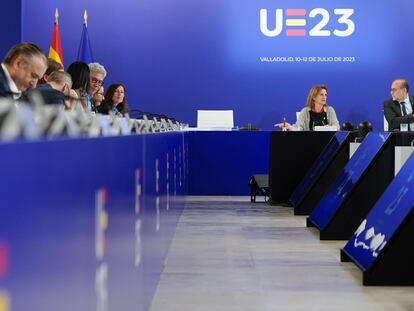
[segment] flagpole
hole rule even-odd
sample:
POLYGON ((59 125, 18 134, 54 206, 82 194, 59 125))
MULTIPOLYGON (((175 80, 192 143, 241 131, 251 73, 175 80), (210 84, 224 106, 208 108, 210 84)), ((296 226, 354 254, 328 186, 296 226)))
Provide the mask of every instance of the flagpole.
POLYGON ((88 16, 87 11, 85 8, 84 17, 84 23, 87 28, 87 24, 88 16))
POLYGON ((59 13, 58 12, 58 8, 56 8, 55 15, 55 23, 58 24, 59 13))

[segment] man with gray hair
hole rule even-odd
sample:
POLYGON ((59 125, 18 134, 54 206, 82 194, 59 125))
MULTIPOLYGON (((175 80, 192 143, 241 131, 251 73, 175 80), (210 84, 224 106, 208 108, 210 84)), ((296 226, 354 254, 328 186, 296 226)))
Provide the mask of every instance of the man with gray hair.
POLYGON ((31 94, 34 92, 38 92, 41 96, 45 104, 50 105, 61 105, 63 109, 65 103, 65 99, 69 96, 72 85, 72 81, 71 77, 68 73, 60 71, 54 71, 49 75, 45 84, 40 84, 37 88, 28 90, 25 95, 28 99, 28 101, 31 101, 31 94))
POLYGON ((47 68, 47 59, 42 49, 35 45, 34 43, 21 43, 14 46, 9 50, 0 66, 0 97, 10 97, 17 100, 20 96, 22 91, 24 91, 30 87, 36 87, 38 81, 44 74, 47 68))
POLYGON ((100 64, 95 62, 96 63, 91 63, 89 64, 90 74, 90 81, 89 85, 88 90, 89 95, 93 96, 99 89, 103 84, 103 82, 107 74, 107 72, 104 67, 100 64))
POLYGON ((100 88, 103 84, 103 82, 107 74, 107 72, 104 67, 100 64, 96 62, 89 64, 90 74, 90 79, 88 87, 88 92, 87 101, 90 101, 90 106, 92 107, 92 111, 96 112, 96 106, 93 100, 93 97, 95 93, 99 91, 100 88))

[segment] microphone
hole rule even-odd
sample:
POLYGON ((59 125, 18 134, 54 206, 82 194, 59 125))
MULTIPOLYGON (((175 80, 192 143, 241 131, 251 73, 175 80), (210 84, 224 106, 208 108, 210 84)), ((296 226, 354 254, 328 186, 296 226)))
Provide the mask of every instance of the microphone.
POLYGON ((148 119, 152 119, 155 118, 158 120, 164 119, 173 121, 174 122, 178 122, 182 123, 180 121, 173 117, 168 116, 164 114, 160 114, 152 112, 148 112, 137 109, 131 109, 126 112, 132 117, 131 115, 134 113, 137 113, 136 119, 143 119, 143 116, 146 115, 148 119))
POLYGON ((142 119, 144 114, 145 114, 142 110, 136 109, 131 109, 126 112, 130 115, 131 118, 138 119, 142 119))

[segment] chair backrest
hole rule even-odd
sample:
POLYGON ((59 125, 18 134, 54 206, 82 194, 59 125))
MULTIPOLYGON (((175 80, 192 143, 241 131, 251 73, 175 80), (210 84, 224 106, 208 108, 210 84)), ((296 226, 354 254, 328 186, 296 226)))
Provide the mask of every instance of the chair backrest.
POLYGON ((233 110, 197 110, 197 127, 207 129, 231 129, 234 127, 233 110))

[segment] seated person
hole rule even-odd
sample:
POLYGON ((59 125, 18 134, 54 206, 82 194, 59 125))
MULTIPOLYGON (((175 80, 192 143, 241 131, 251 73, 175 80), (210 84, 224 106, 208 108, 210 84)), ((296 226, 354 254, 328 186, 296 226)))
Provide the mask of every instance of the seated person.
POLYGON ((97 93, 94 93, 93 97, 92 97, 94 101, 95 105, 99 111, 99 105, 100 107, 105 98, 104 95, 104 87, 102 86, 100 86, 96 92, 97 93))
POLYGON ((409 88, 408 81, 404 79, 397 79, 392 82, 391 89, 391 93, 392 99, 386 100, 384 103, 384 115, 388 123, 388 130, 391 131, 400 129, 400 124, 409 124, 409 130, 414 131, 414 114, 413 116, 414 108, 413 110, 414 97, 409 95, 409 88))
MULTIPOLYGON (((105 113, 107 114, 110 110, 111 111, 116 115, 121 117, 126 113, 127 113, 129 109, 127 103, 125 95, 125 89, 123 85, 121 84, 114 84, 110 85, 105 95, 105 105, 103 102, 101 106, 104 106, 109 110, 105 113), (109 105, 109 107, 105 106, 109 105)), ((101 112, 104 113, 106 112, 101 112)))
POLYGON ((306 106, 300 111, 297 123, 294 126, 287 122, 283 122, 275 125, 277 127, 281 128, 285 130, 290 130, 313 131, 316 126, 334 126, 338 131, 340 127, 335 111, 332 107, 327 105, 327 92, 328 90, 326 85, 317 85, 313 86, 309 92, 307 99, 306 106))
POLYGON ((55 71, 64 71, 63 65, 51 58, 48 58, 47 61, 47 69, 45 73, 42 78, 38 81, 38 85, 47 83, 47 79, 50 74, 55 71))
POLYGON ((103 114, 108 115, 111 110, 111 106, 110 105, 105 99, 104 91, 104 87, 102 85, 98 91, 97 91, 93 97, 93 99, 96 105, 97 112, 103 114))
POLYGON ((31 43, 22 43, 14 46, 8 51, 0 67, 0 97, 8 97, 16 100, 20 98, 22 92, 26 91, 30 87, 36 87, 38 81, 44 74, 47 68, 47 60, 42 49, 31 43))
POLYGON ((71 77, 68 73, 60 71, 54 71, 49 75, 47 79, 47 83, 42 84, 35 88, 30 89, 23 95, 28 99, 29 103, 32 99, 30 94, 37 91, 41 96, 45 104, 50 105, 61 105, 63 108, 65 105, 65 100, 68 95, 69 97, 70 90, 72 86, 72 82, 71 77))
POLYGON ((76 91, 72 89, 70 89, 69 95, 70 96, 66 97, 65 104, 65 110, 80 110, 85 111, 83 106, 82 101, 79 97, 76 91))
POLYGON ((90 71, 89 66, 85 63, 80 61, 76 61, 68 66, 67 72, 71 75, 73 83, 72 88, 76 91, 78 96, 81 100, 82 105, 85 110, 95 112, 96 108, 91 96, 87 91, 89 87, 90 79, 90 71))
POLYGON ((88 94, 93 97, 93 96, 99 89, 102 86, 107 73, 106 69, 100 64, 96 62, 88 64, 90 71, 90 79, 88 87, 88 94))

